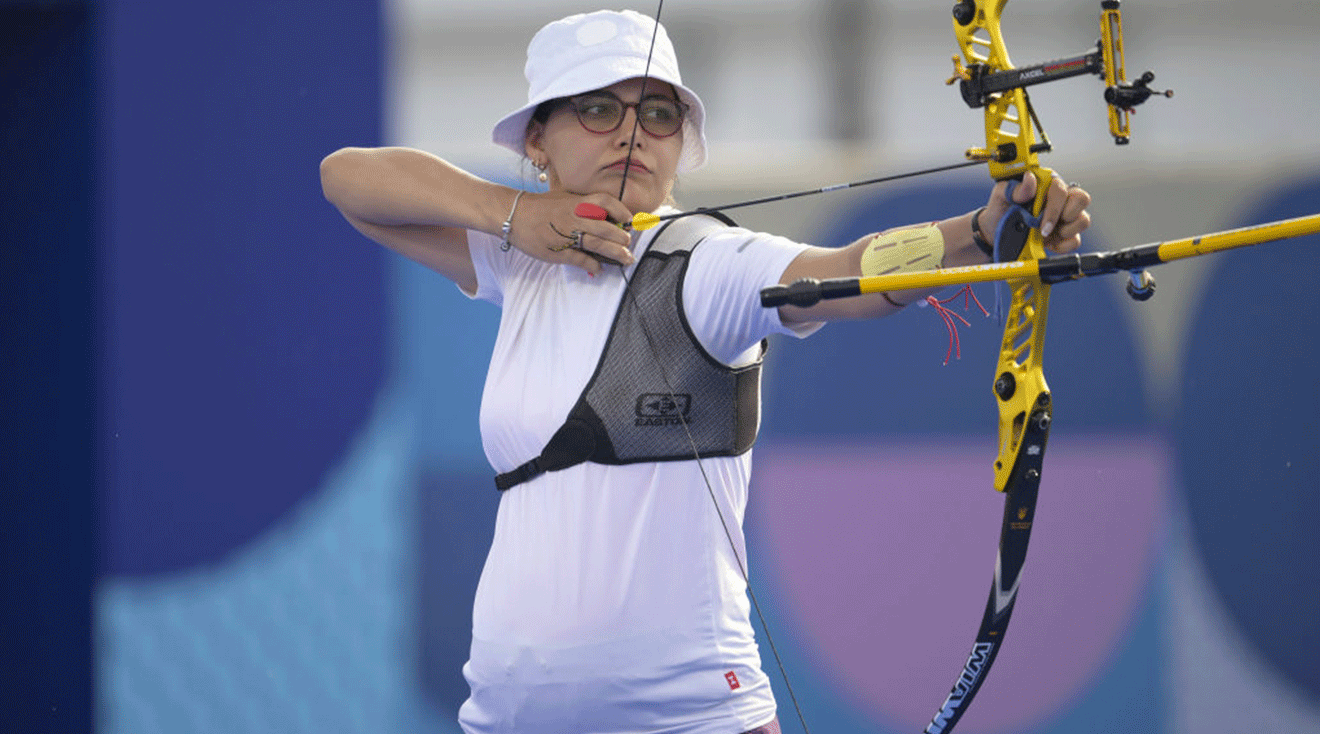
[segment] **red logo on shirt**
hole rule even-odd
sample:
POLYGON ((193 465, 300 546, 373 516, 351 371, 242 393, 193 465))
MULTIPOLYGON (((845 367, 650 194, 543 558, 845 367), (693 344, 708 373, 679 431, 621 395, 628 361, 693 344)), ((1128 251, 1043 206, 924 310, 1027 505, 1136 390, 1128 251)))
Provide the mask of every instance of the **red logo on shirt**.
POLYGON ((739 689, 740 684, 734 671, 729 671, 725 673, 725 678, 731 690, 739 689))

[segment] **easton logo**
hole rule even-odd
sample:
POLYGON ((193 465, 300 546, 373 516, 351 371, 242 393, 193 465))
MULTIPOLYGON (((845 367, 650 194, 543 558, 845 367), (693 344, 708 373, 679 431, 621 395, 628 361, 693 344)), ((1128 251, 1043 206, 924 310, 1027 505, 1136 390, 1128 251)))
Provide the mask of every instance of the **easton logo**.
POLYGON ((731 691, 740 688, 740 683, 734 671, 727 671, 724 676, 731 691))
POLYGON ((995 646, 993 642, 977 642, 974 647, 953 689, 940 710, 925 730, 925 734, 941 734, 950 728, 960 715, 967 699, 976 689, 987 662, 995 646))
POLYGON ((638 396, 635 408, 635 426, 681 426, 687 418, 691 404, 691 394, 663 393, 649 393, 638 396))

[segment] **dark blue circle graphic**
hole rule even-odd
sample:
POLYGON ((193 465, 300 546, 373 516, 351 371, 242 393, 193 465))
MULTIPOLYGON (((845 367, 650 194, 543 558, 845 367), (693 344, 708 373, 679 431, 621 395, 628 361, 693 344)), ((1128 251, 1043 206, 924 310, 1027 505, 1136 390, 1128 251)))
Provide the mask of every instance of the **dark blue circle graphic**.
POLYGON ((385 376, 386 256, 349 226, 322 195, 317 164, 336 147, 379 143, 382 95, 379 10, 375 3, 341 3, 335 12, 306 12, 297 4, 264 5, 259 17, 225 5, 155 2, 112 4, 106 15, 105 139, 103 293, 105 316, 100 443, 105 474, 100 493, 101 573, 119 575, 175 573, 221 561, 288 516, 291 510, 319 490, 369 416, 385 376))
MULTIPOLYGON (((1195 313, 1182 386, 1182 408, 1175 427, 1176 443, 1194 542, 1206 565, 1211 584, 1237 626, 1268 663, 1314 701, 1320 701, 1320 669, 1314 659, 1320 640, 1320 536, 1315 527, 1320 513, 1320 309, 1316 304, 1316 282, 1320 267, 1320 236, 1313 235, 1215 255, 1217 268, 1195 313)), ((1281 188, 1243 218, 1245 225, 1316 213, 1320 206, 1319 179, 1281 188)))

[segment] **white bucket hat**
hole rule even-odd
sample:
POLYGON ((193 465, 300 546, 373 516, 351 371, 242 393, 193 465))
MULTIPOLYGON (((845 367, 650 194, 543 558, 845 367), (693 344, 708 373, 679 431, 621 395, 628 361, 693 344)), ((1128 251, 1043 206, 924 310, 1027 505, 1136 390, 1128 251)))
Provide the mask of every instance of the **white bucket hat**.
POLYGON ((681 101, 689 107, 683 130, 683 143, 677 171, 684 172, 698 168, 705 162, 704 107, 696 94, 682 84, 674 48, 664 28, 651 18, 635 11, 625 10, 578 14, 547 24, 533 38, 528 46, 525 73, 529 86, 527 104, 502 118, 493 129, 492 141, 521 155, 525 155, 525 136, 528 123, 538 105, 546 101, 600 89, 625 80, 644 76, 673 85, 681 101), (653 32, 655 36, 654 53, 650 49, 653 32))

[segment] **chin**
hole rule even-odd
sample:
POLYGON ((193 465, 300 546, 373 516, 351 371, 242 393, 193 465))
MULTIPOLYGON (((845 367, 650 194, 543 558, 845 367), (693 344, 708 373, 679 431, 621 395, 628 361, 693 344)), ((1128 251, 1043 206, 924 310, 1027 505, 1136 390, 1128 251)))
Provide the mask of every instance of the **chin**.
POLYGON ((661 194, 653 192, 640 192, 626 191, 623 200, 624 205, 631 211, 635 213, 640 212, 651 212, 663 205, 665 201, 665 197, 661 194))

